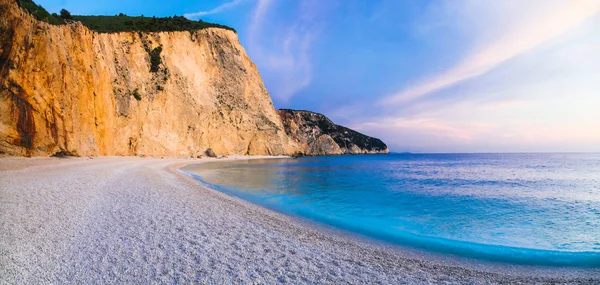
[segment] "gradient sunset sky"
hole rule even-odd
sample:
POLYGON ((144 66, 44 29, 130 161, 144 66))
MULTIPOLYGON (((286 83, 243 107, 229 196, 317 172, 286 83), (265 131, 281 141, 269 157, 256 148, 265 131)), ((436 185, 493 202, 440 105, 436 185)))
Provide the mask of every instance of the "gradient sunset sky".
POLYGON ((242 44, 258 67, 277 108, 305 109, 322 113, 338 123, 384 140, 392 151, 435 152, 600 152, 600 0, 441 0, 419 1, 297 0, 214 0, 210 1, 106 0, 101 1, 39 0, 35 1, 53 13, 65 8, 73 14, 112 15, 122 13, 130 15, 161 16, 184 15, 191 19, 221 23, 236 28, 242 44))

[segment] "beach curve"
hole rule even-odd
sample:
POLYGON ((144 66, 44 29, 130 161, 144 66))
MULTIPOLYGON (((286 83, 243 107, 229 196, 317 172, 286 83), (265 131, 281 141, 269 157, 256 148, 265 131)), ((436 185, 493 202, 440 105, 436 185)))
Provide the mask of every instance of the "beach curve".
MULTIPOLYGON (((283 283, 472 283, 476 284, 541 283, 589 284, 600 282, 600 271, 595 269, 545 268, 471 263, 427 256, 383 244, 374 243, 328 229, 257 206, 206 187, 177 169, 185 165, 211 160, 201 160, 122 157, 103 157, 99 158, 1 158, 0 164, 0 283, 204 283, 283 283)), ((227 159, 244 159, 244 157, 231 157, 227 159)))

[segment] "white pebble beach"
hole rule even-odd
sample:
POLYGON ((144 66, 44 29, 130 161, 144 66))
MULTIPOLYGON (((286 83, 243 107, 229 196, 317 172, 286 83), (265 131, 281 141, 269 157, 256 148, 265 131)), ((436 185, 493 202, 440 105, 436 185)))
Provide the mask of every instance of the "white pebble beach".
MULTIPOLYGON (((251 283, 283 283, 302 284, 306 283, 456 284, 600 284, 600 269, 570 268, 551 268, 497 264, 429 254, 375 241, 272 211, 206 187, 177 169, 191 163, 201 163, 215 159, 191 159, 119 157, 73 158, 22 158, 0 157, 0 284, 112 284, 201 283, 212 284, 251 283)), ((229 156, 230 160, 247 158, 229 156)))

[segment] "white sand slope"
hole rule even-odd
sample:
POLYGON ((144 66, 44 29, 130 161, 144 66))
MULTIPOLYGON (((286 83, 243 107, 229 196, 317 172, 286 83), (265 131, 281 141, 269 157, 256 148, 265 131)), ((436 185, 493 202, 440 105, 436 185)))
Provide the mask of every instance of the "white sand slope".
POLYGON ((342 234, 267 210, 202 186, 176 169, 194 160, 109 157, 92 159, 84 158, 0 158, 0 284, 68 283, 82 284, 161 283, 309 283, 375 283, 398 284, 404 283, 481 284, 512 283, 565 283, 600 284, 600 272, 596 269, 551 269, 468 264, 441 259, 421 258, 392 246, 381 245, 342 234))

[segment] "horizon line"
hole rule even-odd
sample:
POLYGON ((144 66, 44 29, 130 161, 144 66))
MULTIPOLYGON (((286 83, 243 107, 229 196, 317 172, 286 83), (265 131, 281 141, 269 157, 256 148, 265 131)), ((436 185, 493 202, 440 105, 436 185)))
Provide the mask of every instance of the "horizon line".
POLYGON ((584 151, 549 151, 551 152, 540 151, 536 152, 536 151, 512 152, 421 152, 399 151, 390 151, 389 154, 600 154, 600 151, 590 151, 592 152, 584 151))

